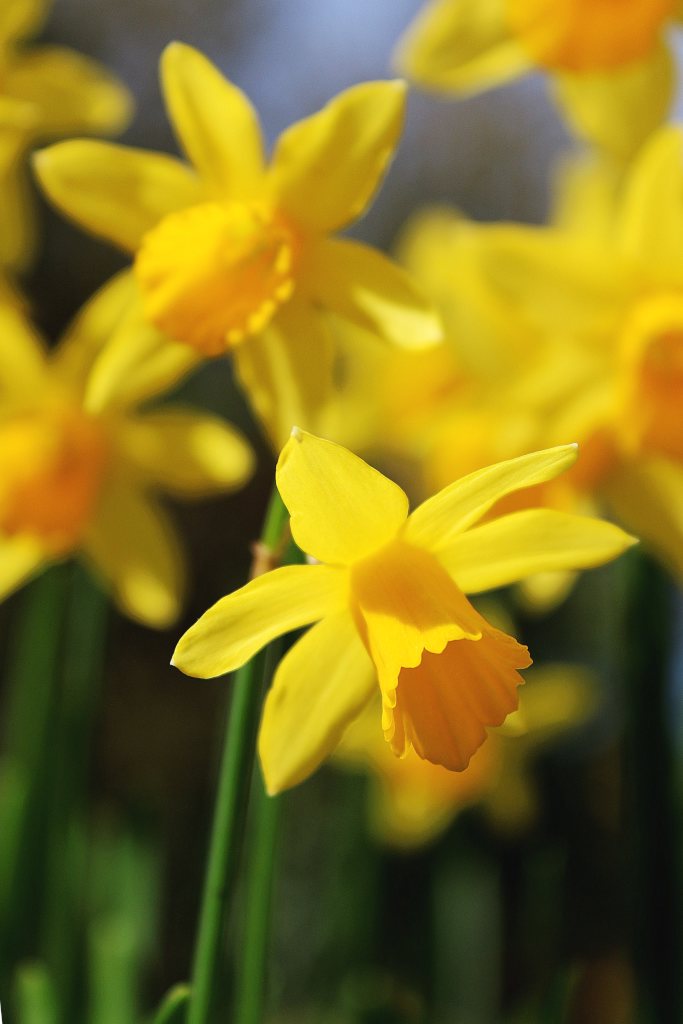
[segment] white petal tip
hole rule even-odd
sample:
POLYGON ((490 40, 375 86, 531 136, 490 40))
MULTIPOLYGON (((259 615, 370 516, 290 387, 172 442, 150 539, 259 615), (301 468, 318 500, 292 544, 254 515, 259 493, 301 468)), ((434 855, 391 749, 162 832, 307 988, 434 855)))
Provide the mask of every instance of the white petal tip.
POLYGON ((290 436, 297 441, 301 442, 303 438, 303 432, 301 428, 296 425, 294 425, 291 430, 290 436))

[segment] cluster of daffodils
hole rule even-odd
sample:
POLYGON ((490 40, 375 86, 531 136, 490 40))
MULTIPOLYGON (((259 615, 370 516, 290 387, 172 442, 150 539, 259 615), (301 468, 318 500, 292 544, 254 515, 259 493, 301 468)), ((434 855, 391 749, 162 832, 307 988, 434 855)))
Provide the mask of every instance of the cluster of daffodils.
MULTIPOLYGON (((579 720, 588 703, 569 682, 552 708, 533 697, 519 712, 517 690, 531 661, 527 648, 488 620, 465 596, 520 583, 540 605, 561 599, 574 572, 612 560, 635 541, 618 526, 591 514, 609 509, 683 573, 683 134, 663 126, 674 86, 669 31, 682 15, 672 0, 432 0, 399 46, 398 65, 414 82, 457 93, 501 83, 536 68, 546 72, 576 133, 597 147, 592 157, 565 169, 553 222, 548 228, 473 224, 455 209, 426 210, 407 227, 394 260, 340 233, 364 213, 381 183, 399 142, 407 95, 404 81, 357 84, 282 133, 267 156, 257 116, 248 99, 195 49, 174 42, 161 57, 161 86, 183 158, 72 136, 35 153, 33 170, 47 198, 82 227, 129 253, 133 264, 89 301, 58 345, 48 352, 9 276, 28 264, 33 222, 25 200, 24 154, 44 137, 116 133, 130 117, 126 90, 91 62, 61 49, 23 45, 45 12, 37 0, 7 0, 0 15, 0 258, 7 281, 0 294, 0 593, 8 594, 45 564, 78 554, 86 559, 124 613, 149 626, 166 627, 179 616, 183 591, 183 559, 159 495, 194 499, 242 486, 254 460, 245 439, 219 418, 159 401, 203 362, 226 358, 278 458, 275 482, 291 518, 291 536, 311 564, 278 566, 217 603, 180 639, 173 663, 190 676, 211 677, 233 671, 277 636, 310 626, 283 657, 265 702, 258 746, 267 785, 272 794, 305 780, 328 756, 371 765, 383 781, 385 830, 403 841, 433 833, 464 803, 493 793, 508 743, 579 720), (405 491, 339 443, 343 441, 377 463, 397 461, 421 502, 410 515, 405 491), (480 751, 490 729, 504 729, 480 751)), ((532 805, 521 754, 514 775, 521 807, 532 805)))

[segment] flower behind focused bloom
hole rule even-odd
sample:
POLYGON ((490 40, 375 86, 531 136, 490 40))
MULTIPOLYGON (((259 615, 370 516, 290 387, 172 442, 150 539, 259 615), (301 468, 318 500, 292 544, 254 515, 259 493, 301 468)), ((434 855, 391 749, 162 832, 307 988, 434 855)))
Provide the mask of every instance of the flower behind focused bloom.
POLYGON ((27 185, 21 160, 27 149, 39 140, 78 133, 115 134, 122 130, 129 120, 132 104, 128 91, 96 62, 71 50, 56 46, 26 46, 26 39, 36 32, 46 15, 49 4, 48 0, 2 0, 0 7, 0 224, 0 265, 24 266, 31 254, 32 217, 27 185))
POLYGON ((454 770, 462 770, 486 737, 486 726, 500 725, 517 704, 518 670, 531 664, 527 649, 486 621, 464 595, 501 586, 539 571, 594 566, 616 556, 634 541, 612 524, 548 510, 527 510, 474 526, 502 496, 554 477, 576 460, 576 447, 571 445, 532 454, 483 469, 451 485, 408 515, 408 500, 400 488, 347 450, 296 429, 282 451, 276 471, 277 487, 290 513, 293 538, 302 550, 321 564, 283 567, 261 576, 216 604, 180 639, 172 662, 187 674, 207 678, 236 669, 273 638, 310 623, 317 623, 282 659, 265 705, 258 746, 269 791, 276 792, 304 780, 335 747, 344 730, 379 689, 382 697, 382 730, 394 753, 401 757, 412 747, 421 758, 454 770))
POLYGON ((14 300, 6 295, 0 303, 0 597, 6 596, 42 566, 76 553, 81 554, 108 586, 122 612, 155 628, 169 625, 177 615, 183 591, 184 565, 175 533, 157 499, 156 492, 191 498, 232 490, 248 478, 253 460, 248 446, 231 427, 215 417, 176 407, 141 411, 136 406, 166 390, 168 374, 164 349, 144 365, 122 364, 110 359, 109 343, 121 336, 132 338, 149 332, 131 298, 130 281, 124 274, 103 288, 83 309, 57 348, 49 353, 14 300))
POLYGON ((508 717, 503 726, 490 732, 487 742, 475 753, 465 771, 453 772, 421 760, 411 749, 404 758, 394 758, 377 730, 377 717, 374 702, 370 703, 346 731, 333 757, 338 766, 367 771, 372 776, 368 810, 371 830, 383 843, 404 848, 412 848, 431 841, 465 808, 474 804, 480 805, 498 828, 510 832, 526 828, 536 812, 536 797, 529 765, 535 753, 558 736, 586 719, 593 705, 590 674, 575 667, 558 665, 531 669, 520 697, 519 709, 508 717))
POLYGON ((199 359, 233 352, 240 381, 279 448, 295 421, 310 424, 327 401, 334 383, 334 317, 348 320, 394 344, 416 348, 439 341, 441 330, 435 315, 405 273, 378 252, 356 241, 329 237, 355 220, 366 209, 390 162, 400 134, 405 102, 405 86, 395 81, 365 83, 346 90, 316 114, 291 126, 277 141, 270 163, 266 165, 258 119, 246 97, 197 51, 177 43, 167 47, 162 60, 162 82, 171 120, 191 166, 166 156, 89 141, 64 142, 37 155, 38 177, 50 198, 81 225, 135 254, 135 273, 146 318, 171 337, 187 344, 199 359))
POLYGON ((586 495, 607 502, 620 519, 650 544, 681 575, 683 571, 683 130, 673 126, 658 130, 620 184, 600 165, 583 167, 567 177, 559 224, 545 229, 511 225, 488 245, 482 271, 511 314, 528 316, 543 339, 542 353, 518 382, 518 398, 537 418, 536 444, 555 444, 578 438, 586 458, 586 471, 567 478, 579 501, 586 495))
POLYGON ((674 0, 468 0, 431 0, 405 36, 399 51, 399 64, 408 76, 423 85, 445 91, 466 94, 506 82, 537 69, 548 73, 559 101, 574 129, 582 136, 620 158, 629 158, 646 138, 667 116, 675 90, 674 55, 666 39, 667 30, 680 23, 683 14, 674 0))

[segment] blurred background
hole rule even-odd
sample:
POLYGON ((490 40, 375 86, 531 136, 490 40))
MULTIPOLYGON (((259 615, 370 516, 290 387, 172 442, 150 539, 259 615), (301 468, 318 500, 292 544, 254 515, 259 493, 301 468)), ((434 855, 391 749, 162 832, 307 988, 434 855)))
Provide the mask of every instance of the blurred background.
MULTIPOLYGON (((486 1024, 564 1021, 615 1024, 637 1019, 665 1021, 651 1005, 635 1014, 638 976, 656 986, 662 955, 652 944, 656 935, 675 963, 681 952, 675 878, 680 873, 670 815, 661 811, 662 780, 676 782, 681 763, 654 764, 638 760, 638 730, 664 728, 629 687, 659 673, 669 688, 674 736, 681 700, 665 650, 632 650, 633 627, 649 610, 624 605, 622 576, 635 570, 629 559, 583 578, 567 603, 541 621, 522 616, 521 630, 538 663, 568 659, 595 671, 596 711, 588 723, 537 754, 529 766, 537 805, 532 821, 503 823, 477 805, 464 809, 433 843, 413 851, 393 851, 372 838, 365 827, 368 780, 361 774, 328 767, 285 797, 271 958, 268 1019, 274 1022, 486 1024)), ((148 631, 112 614, 107 643, 107 672, 91 760, 89 796, 97 848, 88 885, 92 941, 121 966, 121 1003, 101 1000, 90 1024, 126 1024, 155 1006, 172 983, 188 978, 228 683, 192 681, 167 666, 175 641, 209 604, 244 581, 271 484, 273 459, 223 363, 207 365, 184 386, 182 395, 242 426, 258 446, 259 471, 245 490, 231 497, 174 510, 189 548, 193 587, 183 620, 167 634, 148 631)), ((260 113, 268 140, 354 82, 391 76, 391 52, 420 6, 419 0, 193 0, 57 0, 41 37, 92 55, 121 77, 134 92, 138 112, 123 142, 176 152, 161 100, 157 71, 160 52, 174 38, 199 47, 248 94, 260 113)), ((460 103, 411 92, 406 132, 384 187, 355 233, 388 251, 407 216, 424 204, 449 201, 477 220, 542 221, 548 211, 550 166, 569 141, 539 81, 534 78, 460 103)), ((42 251, 25 284, 39 325, 53 340, 93 290, 124 264, 123 256, 89 238, 41 204, 42 251)), ((0 609, 6 651, 26 594, 18 594, 0 609)), ((651 591, 674 614, 674 594, 660 576, 651 591)), ((668 991, 658 1005, 680 1006, 679 993, 668 991)), ((232 930, 239 935, 239 898, 232 930)))

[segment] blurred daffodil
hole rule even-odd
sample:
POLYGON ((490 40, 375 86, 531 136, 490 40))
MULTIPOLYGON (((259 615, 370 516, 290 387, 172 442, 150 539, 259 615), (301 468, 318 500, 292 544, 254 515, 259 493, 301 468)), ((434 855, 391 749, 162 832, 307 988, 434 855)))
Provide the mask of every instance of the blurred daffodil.
POLYGON ((110 362, 108 344, 123 335, 133 339, 152 330, 140 320, 138 308, 131 296, 130 279, 124 275, 107 285, 86 305, 56 349, 49 353, 17 304, 8 298, 0 304, 0 594, 4 597, 44 565, 77 553, 83 556, 110 589, 122 612, 154 628, 168 626, 178 613, 183 590, 184 562, 172 527, 157 500, 157 492, 190 498, 231 490, 243 483, 250 473, 252 458, 249 448, 233 429, 217 418, 177 407, 141 411, 136 406, 164 391, 168 372, 165 350, 138 367, 110 362))
POLYGON ((297 429, 284 447, 276 471, 277 487, 290 514, 292 534, 300 548, 320 564, 284 567, 269 572, 217 603, 180 639, 172 662, 187 674, 207 678, 235 670, 274 637, 311 623, 317 623, 283 658, 266 701, 258 742, 268 790, 276 792, 304 780, 335 747, 343 732, 379 688, 382 696, 382 730, 395 755, 404 755, 411 746, 420 757, 453 770, 462 770, 486 737, 486 726, 500 725, 517 704, 518 670, 531 664, 526 647, 493 626, 471 605, 465 595, 503 585, 543 569, 591 567, 616 556, 634 541, 612 524, 547 510, 525 510, 476 527, 476 523, 506 494, 550 479, 569 467, 576 458, 576 446, 564 446, 491 466, 461 479, 408 514, 408 499, 398 486, 343 448, 297 429))
POLYGON ((566 478, 576 493, 606 499, 621 520, 650 543, 679 573, 683 573, 683 185, 683 131, 677 127, 665 127, 652 138, 621 185, 610 184, 599 165, 567 179, 573 215, 565 198, 558 226, 547 228, 511 227, 487 249, 485 272, 491 285, 512 311, 522 311, 545 337, 544 353, 520 379, 517 398, 538 416, 538 437, 545 445, 578 438, 585 458, 585 470, 566 478))
POLYGON ((26 46, 26 41, 40 26, 50 5, 48 0, 4 0, 0 7, 0 186, 0 264, 24 267, 31 254, 33 229, 30 196, 21 161, 27 149, 39 140, 77 133, 115 134, 125 127, 131 113, 132 103, 127 90, 94 61, 66 48, 55 46, 26 46))
POLYGON ((177 43, 167 47, 162 60, 162 84, 171 119, 191 166, 166 156, 87 141, 64 142, 37 155, 37 174, 50 199, 82 225, 133 253, 143 307, 148 321, 193 349, 199 358, 233 352, 240 381, 279 449, 295 421, 311 425, 331 394, 334 376, 333 317, 350 321, 399 346, 419 347, 437 342, 441 334, 438 320, 407 274, 378 252, 356 241, 329 237, 356 219, 368 205, 391 159, 401 130, 405 100, 405 85, 395 81, 365 83, 346 90, 321 111, 291 126, 277 141, 270 163, 266 164, 258 119, 246 97, 197 51, 177 43))
POLYGON ((555 94, 571 125, 580 135, 620 158, 629 158, 653 130, 667 117, 675 89, 674 55, 666 40, 667 30, 680 23, 683 16, 676 0, 468 0, 431 0, 403 39, 398 56, 399 67, 412 79, 425 86, 449 92, 467 94, 503 83, 538 69, 549 75, 555 94))
MULTIPOLYGON (((348 419, 361 426, 353 444, 393 467, 411 496, 421 499, 459 477, 490 464, 531 452, 545 443, 534 404, 518 396, 519 380, 527 365, 534 365, 545 349, 545 334, 529 314, 512 306, 486 274, 490 250, 507 239, 509 225, 473 223, 454 209, 442 207, 419 212, 406 224, 396 252, 440 312, 445 332, 444 342, 427 351, 410 352, 365 344, 348 346, 353 385, 346 392, 359 408, 346 406, 348 419)), ((587 474, 583 451, 581 459, 567 472, 540 487, 507 495, 488 516, 546 504, 568 511, 592 514, 596 510, 576 483, 587 474)), ((526 578, 520 586, 531 607, 544 610, 564 598, 575 574, 568 571, 526 578)))
POLYGON ((344 767, 369 772, 371 779, 369 798, 369 822, 372 833, 382 842, 402 848, 412 848, 431 841, 465 808, 474 804, 480 805, 497 828, 509 832, 526 828, 536 814, 536 799, 531 770, 535 754, 565 732, 575 727, 587 718, 594 706, 594 690, 589 672, 574 667, 557 665, 531 669, 526 676, 526 685, 520 693, 519 709, 509 716, 503 726, 490 732, 487 742, 475 753, 465 771, 455 773, 422 760, 410 749, 402 759, 394 757, 377 730, 377 709, 372 701, 349 727, 334 754, 334 762, 344 767))

